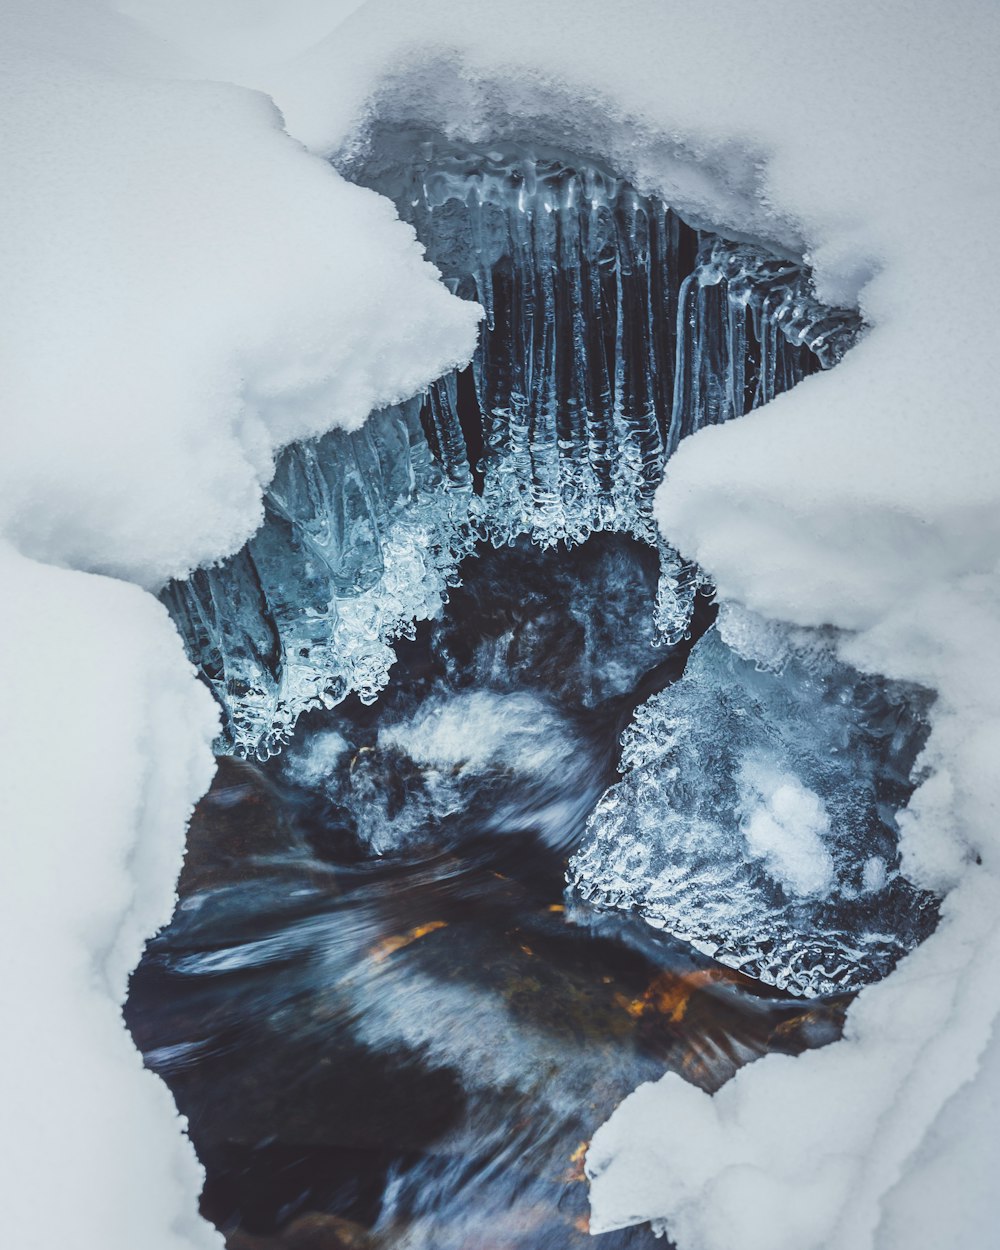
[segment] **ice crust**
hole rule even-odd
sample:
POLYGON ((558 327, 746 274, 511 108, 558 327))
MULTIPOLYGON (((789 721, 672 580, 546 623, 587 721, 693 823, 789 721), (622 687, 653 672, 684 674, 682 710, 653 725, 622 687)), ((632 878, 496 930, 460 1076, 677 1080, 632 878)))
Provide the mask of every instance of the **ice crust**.
POLYGON ((917 890, 899 874, 895 813, 906 801, 910 773, 925 736, 925 700, 919 692, 863 676, 837 660, 830 642, 799 649, 786 638, 783 661, 775 669, 730 648, 714 627, 695 645, 682 678, 641 706, 623 737, 622 780, 602 795, 568 871, 571 884, 592 904, 632 910, 725 963, 788 991, 812 995, 851 990, 887 974, 902 955, 930 933, 936 918, 933 895, 917 890))
MULTIPOLYGON (((684 436, 751 411, 820 367, 833 365, 859 334, 858 314, 818 303, 801 266, 763 248, 692 230, 657 198, 645 196, 595 163, 517 146, 502 151, 470 149, 399 127, 376 135, 352 175, 393 198, 452 291, 483 306, 486 320, 469 374, 445 376, 420 399, 375 413, 362 430, 293 445, 284 451, 265 499, 265 524, 235 558, 169 586, 163 597, 224 710, 226 747, 264 757, 285 741, 302 711, 354 692, 370 702, 387 683, 394 639, 435 614, 463 556, 480 540, 503 546, 525 535, 540 545, 581 542, 592 533, 617 530, 657 544, 651 505, 668 453, 684 436)), ((668 643, 685 635, 698 578, 696 569, 663 543, 656 621, 668 643)))

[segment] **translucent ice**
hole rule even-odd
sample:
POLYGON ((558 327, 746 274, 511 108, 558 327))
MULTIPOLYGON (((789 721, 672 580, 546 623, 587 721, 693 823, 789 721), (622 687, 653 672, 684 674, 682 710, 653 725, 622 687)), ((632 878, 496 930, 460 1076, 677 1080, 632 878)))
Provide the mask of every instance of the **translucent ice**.
POLYGON ((784 634, 772 627, 769 667, 761 637, 750 659, 730 647, 715 627, 696 645, 682 679, 643 704, 623 738, 622 780, 603 795, 589 822, 587 834, 570 866, 570 881, 585 898, 599 905, 637 910, 651 924, 674 933, 730 965, 795 993, 816 994, 852 989, 882 976, 933 927, 936 912, 931 897, 914 889, 899 873, 895 813, 909 795, 908 776, 925 734, 922 693, 861 675, 838 661, 828 640, 801 631, 784 634))
POLYGON ((198 570, 188 581, 171 583, 163 594, 193 657, 224 709, 226 742, 238 753, 266 755, 290 733, 298 716, 309 707, 337 702, 350 690, 370 701, 385 684, 394 656, 390 641, 435 613, 469 541, 468 506, 471 480, 453 465, 447 472, 433 456, 421 423, 422 407, 430 419, 448 406, 450 385, 438 382, 426 397, 374 414, 359 432, 334 431, 319 440, 294 444, 283 453, 266 500, 265 523, 241 553, 211 570, 198 570))
POLYGON ((384 130, 373 140, 376 154, 360 172, 360 180, 393 198, 453 290, 481 302, 487 321, 472 367, 482 433, 483 498, 475 509, 487 537, 499 542, 524 532, 541 542, 580 541, 596 530, 628 531, 653 541, 649 503, 662 475, 665 452, 687 433, 758 407, 817 368, 834 365, 859 332, 858 315, 816 302, 801 265, 748 243, 735 244, 686 225, 669 207, 596 164, 534 147, 509 145, 502 151, 476 152, 404 130, 384 130))
POLYGON ((385 684, 393 657, 392 640, 436 612, 457 565, 477 538, 502 547, 524 536, 544 546, 581 542, 597 531, 625 532, 659 547, 662 571, 654 619, 667 644, 680 640, 688 630, 698 573, 658 539, 651 504, 668 454, 687 433, 742 414, 838 358, 858 332, 857 315, 817 304, 801 266, 747 243, 734 244, 690 228, 670 208, 595 164, 523 147, 477 153, 405 131, 386 131, 353 176, 394 199, 454 291, 483 305, 486 323, 470 370, 438 380, 424 396, 372 415, 364 429, 293 445, 283 453, 267 497, 265 524, 238 557, 170 586, 164 595, 194 659, 224 707, 226 745, 240 753, 267 754, 285 740, 302 710, 356 693, 370 701, 385 684))
POLYGON ((833 367, 855 341, 862 327, 858 316, 823 305, 811 295, 808 277, 797 263, 763 253, 759 247, 710 236, 704 236, 696 267, 680 288, 677 375, 667 449, 672 453, 680 439, 706 425, 721 423, 765 404, 816 369, 833 367))

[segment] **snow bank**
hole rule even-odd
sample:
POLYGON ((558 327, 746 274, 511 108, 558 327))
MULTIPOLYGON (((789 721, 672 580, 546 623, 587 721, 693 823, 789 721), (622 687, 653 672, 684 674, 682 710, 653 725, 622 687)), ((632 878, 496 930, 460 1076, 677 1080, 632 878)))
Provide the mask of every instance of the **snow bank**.
POLYGON ((373 408, 408 397, 435 376, 468 358, 475 344, 476 308, 451 298, 422 259, 422 250, 388 202, 339 178, 330 167, 290 141, 270 100, 229 85, 164 78, 150 46, 113 58, 102 26, 91 31, 89 5, 6 7, 3 128, 5 197, 0 232, 6 291, 0 315, 7 362, 0 380, 0 401, 11 416, 4 439, 7 487, 3 510, 23 552, 152 584, 238 549, 259 523, 261 487, 271 478, 274 448, 333 426, 358 427, 373 408), (24 48, 46 16, 78 32, 82 53, 73 59, 48 46, 24 48))
POLYGON ((111 579, 43 566, 0 544, 0 578, 5 589, 3 699, 0 753, 4 769, 0 814, 5 844, 0 909, 5 1004, 1 1071, 4 1244, 19 1250, 48 1250, 66 1246, 169 1250, 222 1245, 195 1213, 201 1171, 179 1128, 171 1097, 157 1077, 146 1071, 117 1010, 146 935, 169 918, 192 801, 208 786, 214 766, 209 745, 218 721, 210 695, 195 682, 166 611, 144 590, 111 579))
MULTIPOLYGON (((905 9, 858 0, 806 10, 789 0, 678 2, 375 0, 344 17, 351 5, 298 3, 286 23, 280 4, 207 3, 212 39, 191 27, 195 5, 122 1, 166 38, 188 42, 187 76, 209 69, 273 91, 291 133, 320 152, 344 152, 362 142, 372 117, 445 125, 454 134, 520 133, 598 154, 689 216, 809 252, 823 299, 860 302, 874 330, 844 363, 742 422, 700 433, 680 449, 660 498, 664 531, 711 572, 724 596, 777 619, 855 631, 845 658, 938 690, 927 768, 905 827, 908 870, 950 891, 939 932, 851 1010, 846 1039, 824 1051, 752 1064, 712 1099, 672 1077, 635 1093, 596 1139, 589 1158, 596 1230, 646 1217, 662 1219, 682 1248, 924 1247, 989 1241, 988 1111, 996 1099, 1000 874, 995 760, 1000 741, 998 556, 1000 428, 991 409, 996 171, 998 12, 988 0, 921 0, 905 9), (927 1220, 928 1186, 945 1184, 948 1196, 927 1220)), ((267 100, 224 87, 164 80, 165 49, 85 4, 61 5, 6 5, 5 23, 46 48, 27 72, 6 35, 6 189, 19 193, 2 221, 11 279, 3 297, 5 364, 4 526, 25 553, 152 582, 235 547, 252 528, 273 445, 337 421, 349 424, 469 353, 471 320, 428 282, 415 248, 376 200, 348 188, 285 138, 267 100)), ((191 683, 152 606, 115 587, 22 568, 7 593, 38 600, 37 626, 16 649, 20 700, 35 709, 8 756, 16 776, 30 776, 53 739, 83 752, 65 780, 18 805, 16 825, 45 810, 22 877, 42 876, 42 907, 11 909, 42 940, 39 911, 60 909, 54 866, 85 837, 95 891, 134 830, 172 810, 171 830, 205 781, 206 705, 180 713, 191 683), (67 618, 30 579, 62 579, 72 609, 127 634, 89 662, 92 682, 65 668, 67 618), (173 798, 154 818, 157 758, 134 748, 141 738, 172 761, 173 798), (126 728, 92 759, 96 708, 126 728)), ((121 1244, 174 1245, 179 1196, 154 1127, 167 1122, 163 1094, 139 1073, 108 1010, 126 955, 121 946, 112 985, 84 977, 80 940, 98 947, 127 902, 118 888, 84 917, 72 910, 43 970, 73 1025, 35 1037, 38 1099, 18 1090, 10 1160, 43 1135, 67 1146, 59 1176, 88 1167, 92 1179, 56 1210, 14 1204, 17 1245, 106 1244, 134 1216, 121 1244), (144 1214, 128 1205, 133 1167, 163 1180, 144 1214), (73 1065, 62 1100, 48 1093, 55 1059, 73 1065), (102 1208, 110 1174, 121 1178, 111 1213, 102 1208)), ((47 1011, 34 978, 20 984, 25 1031, 47 1011)), ((20 939, 18 976, 40 976, 20 939)))
POLYGON ((217 718, 165 611, 145 589, 98 574, 113 574, 148 587, 237 549, 259 522, 261 493, 281 444, 335 425, 357 426, 373 406, 405 397, 472 354, 477 310, 450 297, 387 202, 348 183, 283 133, 280 116, 268 98, 232 85, 193 82, 177 56, 125 20, 88 0, 8 0, 0 17, 0 154, 0 344, 0 582, 4 593, 0 813, 6 846, 0 900, 6 1003, 2 1053, 4 1245, 26 1250, 71 1246, 163 1250, 222 1245, 195 1212, 201 1173, 165 1086, 144 1070, 118 1010, 145 938, 169 918, 189 811, 211 779, 217 718))

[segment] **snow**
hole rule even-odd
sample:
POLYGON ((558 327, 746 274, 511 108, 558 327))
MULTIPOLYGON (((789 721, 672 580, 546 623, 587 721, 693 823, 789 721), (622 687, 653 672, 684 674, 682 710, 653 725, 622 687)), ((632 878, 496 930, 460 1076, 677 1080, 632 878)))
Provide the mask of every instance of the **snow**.
POLYGON ((160 610, 137 590, 67 568, 113 573, 146 585, 233 550, 254 527, 275 446, 400 398, 471 352, 473 317, 434 286, 409 235, 374 197, 349 187, 287 137, 265 97, 193 80, 207 71, 271 90, 293 136, 320 153, 361 144, 372 117, 445 125, 453 134, 521 133, 598 154, 689 216, 808 251, 822 299, 860 303, 873 330, 842 364, 740 422, 700 432, 680 448, 660 495, 659 518, 669 539, 711 572, 722 597, 797 626, 838 626, 845 660, 938 691, 923 779, 904 822, 904 869, 949 892, 938 932, 851 1008, 845 1040, 797 1059, 773 1056, 749 1066, 712 1098, 672 1076, 634 1093, 596 1138, 589 1155, 595 1232, 645 1217, 662 1220, 681 1250, 932 1247, 990 1243, 999 1039, 1000 792, 1000 595, 1000 429, 993 400, 998 12, 989 0, 801 7, 790 0, 710 3, 484 0, 295 5, 287 25, 277 3, 187 5, 133 1, 131 26, 93 3, 7 2, 4 26, 3 387, 2 530, 21 552, 66 568, 56 571, 5 555, 7 647, 5 829, 12 842, 4 903, 12 1019, 5 1037, 6 1237, 15 1246, 218 1244, 192 1217, 196 1168, 176 1136, 166 1092, 141 1071, 113 1010, 141 936, 165 918, 186 813, 208 779, 211 716, 160 610))
MULTIPOLYGON (((602 1226, 608 1227, 659 1214, 679 1246, 738 1246, 751 1250, 782 1246, 881 1248, 991 1244, 991 1239, 963 1241, 954 1228, 942 1242, 938 1222, 916 1228, 909 1218, 909 1196, 920 1192, 920 1170, 901 1179, 901 1160, 940 1152, 940 1139, 955 1116, 948 1103, 976 1075, 984 1054, 995 1064, 995 1044, 986 1052, 996 1011, 990 993, 984 993, 1000 950, 996 911, 1000 896, 996 881, 982 876, 963 885, 947 899, 943 935, 921 945, 881 986, 863 993, 849 1015, 846 1040, 798 1059, 772 1055, 747 1068, 712 1098, 672 1075, 631 1094, 595 1138, 587 1158, 602 1226), (904 1240, 900 1216, 885 1220, 886 1194, 907 1212, 904 1240)), ((969 1226, 990 1221, 991 1191, 976 1186, 975 1176, 965 1175, 959 1191, 969 1226)), ((961 1170, 970 1143, 990 1157, 995 1130, 978 1139, 971 1136, 952 1165, 961 1170)))
POLYGON ((285 134, 273 102, 241 87, 190 80, 174 55, 119 16, 87 0, 9 0, 0 16, 2 115, 0 367, 0 582, 4 591, 0 815, 6 845, 0 898, 6 1010, 2 1046, 4 1244, 22 1250, 69 1246, 165 1250, 222 1245, 196 1212, 201 1173, 165 1086, 143 1067, 119 1012, 144 940, 170 916, 188 816, 212 777, 217 712, 186 658, 170 618, 145 588, 236 549, 259 523, 261 494, 281 444, 335 425, 358 426, 373 406, 404 398, 472 353, 478 310, 449 296, 388 203, 350 184, 285 134))
POLYGON ((765 871, 789 893, 804 896, 825 894, 834 883, 834 864, 825 841, 830 832, 830 820, 821 797, 803 784, 794 775, 774 772, 765 761, 748 757, 740 771, 739 784, 743 807, 742 829, 750 856, 764 860, 765 871))
POLYGON ((271 476, 275 448, 333 426, 358 427, 373 408, 408 397, 433 377, 468 358, 475 344, 477 309, 448 296, 389 203, 346 182, 284 134, 274 105, 264 97, 233 86, 134 73, 158 62, 147 45, 105 67, 92 59, 106 50, 88 22, 90 5, 20 6, 5 6, 4 205, 0 219, 6 291, 1 328, 7 356, 0 399, 11 415, 3 445, 7 474, 3 511, 22 551, 54 562, 97 570, 152 585, 238 549, 261 521, 260 492, 271 476), (25 46, 46 13, 99 44, 91 59, 25 46))
POLYGON ((4 953, 4 1026, 0 1068, 5 1245, 32 1250, 72 1244, 181 1250, 222 1244, 195 1216, 199 1169, 189 1145, 180 1135, 169 1092, 144 1068, 117 1011, 146 935, 169 917, 187 817, 214 770, 209 747, 217 717, 208 693, 195 683, 166 611, 141 589, 104 577, 43 566, 0 543, 0 574, 5 588, 2 753, 4 776, 0 805, 6 852, 0 895, 0 940, 4 953))

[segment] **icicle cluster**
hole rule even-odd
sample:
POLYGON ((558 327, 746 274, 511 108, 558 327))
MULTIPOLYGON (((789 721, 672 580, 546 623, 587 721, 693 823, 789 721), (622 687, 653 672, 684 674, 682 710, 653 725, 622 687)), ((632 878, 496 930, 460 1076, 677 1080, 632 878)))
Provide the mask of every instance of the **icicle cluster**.
POLYGON ((394 655, 391 642, 413 632, 414 622, 434 616, 472 539, 468 518, 472 476, 455 459, 447 473, 432 453, 423 425, 453 428, 446 415, 454 395, 453 379, 444 379, 425 397, 374 414, 359 432, 334 431, 319 440, 292 445, 283 452, 265 501, 265 522, 239 554, 215 568, 196 571, 189 580, 171 583, 162 594, 182 633, 191 656, 218 698, 224 715, 223 745, 238 754, 265 757, 288 738, 300 713, 316 705, 332 706, 352 690, 369 703, 386 684, 394 655))
POLYGON ((858 337, 863 324, 856 313, 824 306, 811 293, 808 275, 794 262, 764 255, 759 247, 709 236, 703 241, 695 270, 682 283, 679 300, 681 324, 677 339, 677 382, 667 443, 670 455, 681 439, 705 426, 725 422, 765 404, 817 369, 833 367, 858 337))
MULTIPOLYGON (((540 544, 579 543, 597 531, 620 531, 657 543, 650 505, 667 457, 685 434, 745 412, 839 358, 859 329, 856 315, 817 304, 801 267, 750 244, 735 244, 691 230, 666 206, 592 163, 524 150, 474 154, 404 135, 383 142, 358 178, 392 197, 455 293, 481 302, 487 318, 471 368, 437 382, 424 397, 373 415, 358 434, 336 432, 285 451, 266 499, 266 521, 242 553, 167 588, 164 596, 194 659, 224 707, 226 747, 242 754, 267 754, 286 738, 302 710, 355 692, 371 700, 387 681, 393 639, 435 613, 459 563, 478 539, 502 546, 525 534, 540 544)), ((660 543, 662 570, 656 617, 667 643, 677 642, 687 630, 698 573, 660 543)))
POLYGON ((598 530, 628 531, 651 542, 650 498, 662 475, 667 420, 672 404, 679 276, 692 264, 697 238, 668 208, 594 167, 573 168, 557 158, 541 159, 525 153, 515 160, 487 160, 444 154, 415 169, 403 205, 432 259, 461 291, 483 304, 487 323, 472 369, 482 431, 483 493, 474 510, 484 536, 498 543, 526 533, 540 543, 579 542, 598 530))

